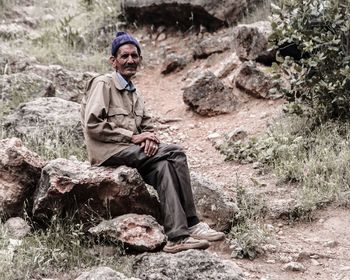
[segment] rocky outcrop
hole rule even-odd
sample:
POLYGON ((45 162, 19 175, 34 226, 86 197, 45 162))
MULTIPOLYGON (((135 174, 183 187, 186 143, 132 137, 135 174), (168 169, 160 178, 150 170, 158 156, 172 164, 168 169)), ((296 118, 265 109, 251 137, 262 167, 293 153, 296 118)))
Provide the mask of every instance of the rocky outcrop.
POLYGON ((152 254, 144 254, 137 256, 133 264, 133 268, 136 276, 144 280, 158 279, 167 280, 181 280, 185 279, 198 280, 241 280, 240 272, 236 265, 229 261, 224 261, 206 251, 198 250, 189 250, 173 254, 162 253, 152 254))
POLYGON ((28 235, 30 233, 31 229, 27 222, 23 219, 20 217, 13 217, 9 219, 8 219, 4 225, 5 230, 6 228, 7 235, 11 238, 17 239, 21 239, 28 235))
POLYGON ((8 24, 0 24, 0 38, 4 39, 5 40, 11 40, 26 36, 27 36, 29 32, 28 33, 27 29, 22 26, 18 24, 12 23, 8 24))
POLYGON ((88 81, 93 77, 98 75, 98 73, 90 72, 83 72, 72 71, 65 69, 59 65, 51 65, 47 66, 39 64, 28 67, 26 70, 26 72, 34 73, 38 75, 47 79, 51 80, 53 84, 56 89, 56 96, 69 101, 80 102, 84 93, 85 88, 88 81))
POLYGON ((32 99, 36 97, 47 97, 55 95, 55 89, 51 81, 41 77, 33 73, 27 73, 29 74, 21 73, 17 73, 9 75, 4 75, 0 76, 0 91, 2 94, 2 101, 14 103, 17 105, 21 102, 24 102, 32 99))
POLYGON ((253 2, 258 2, 260 1, 249 0, 224 0, 220 1, 210 0, 197 0, 193 1, 187 0, 143 0, 139 1, 133 0, 123 0, 123 13, 129 23, 147 24, 157 26, 174 26, 183 30, 187 30, 192 26, 203 26, 210 30, 215 30, 229 23, 236 22, 253 2))
POLYGON ((16 138, 0 140, 0 213, 6 216, 22 216, 24 209, 24 204, 26 204, 28 213, 30 215, 30 207, 32 204, 32 199, 34 191, 39 181, 41 170, 45 163, 38 155, 30 151, 22 145, 22 142, 16 138))
POLYGON ((163 246, 166 242, 166 238, 163 227, 158 224, 154 217, 148 215, 126 214, 110 220, 104 220, 97 226, 89 229, 89 232, 94 235, 108 240, 120 242, 124 245, 124 248, 134 250, 141 252, 150 251, 154 251, 163 246))
POLYGON ((80 276, 75 279, 76 280, 140 280, 142 279, 132 277, 131 279, 127 277, 123 274, 112 269, 108 267, 98 267, 82 273, 81 272, 80 276))
POLYGON ((234 111, 237 102, 235 97, 232 92, 232 90, 227 87, 210 71, 206 71, 189 86, 183 89, 184 90, 183 97, 184 102, 194 111, 199 114, 203 116, 212 116, 220 114, 227 113, 234 111))
POLYGON ((51 161, 43 168, 39 186, 35 194, 34 199, 33 213, 37 217, 49 217, 54 214, 62 215, 66 214, 86 222, 94 220, 96 221, 129 213, 148 214, 158 218, 160 212, 158 199, 151 195, 142 179, 136 170, 122 166, 118 168, 92 167, 87 162, 71 161, 64 159, 57 159, 51 161))
POLYGON ((68 136, 75 143, 78 145, 83 145, 84 141, 82 129, 80 122, 80 105, 74 102, 67 101, 56 97, 52 97, 50 98, 39 98, 33 101, 21 104, 14 113, 6 117, 4 123, 4 127, 13 134, 19 137, 37 139, 40 143, 44 141, 59 141, 62 145, 66 143, 68 136))
POLYGON ((201 59, 206 58, 215 53, 221 53, 230 49, 232 41, 230 37, 226 36, 227 37, 218 36, 216 37, 207 38, 205 39, 200 41, 194 48, 194 52, 193 57, 196 59, 201 59))
POLYGON ((242 24, 235 27, 234 32, 234 40, 235 50, 238 56, 242 60, 255 60, 263 63, 269 65, 275 60, 275 50, 268 50, 268 38, 272 32, 271 22, 266 21, 262 21, 249 24, 242 24))
POLYGON ((229 229, 232 225, 232 220, 239 210, 235 203, 234 198, 225 191, 223 186, 219 184, 207 179, 200 175, 194 172, 191 172, 191 179, 194 196, 195 203, 196 207, 200 220, 203 220, 209 224, 213 228, 219 231, 224 231, 229 229))
POLYGON ((244 62, 237 71, 236 76, 234 81, 237 87, 241 89, 251 95, 258 98, 268 98, 269 91, 273 86, 273 84, 270 76, 266 74, 256 66, 256 64, 252 62, 244 62))

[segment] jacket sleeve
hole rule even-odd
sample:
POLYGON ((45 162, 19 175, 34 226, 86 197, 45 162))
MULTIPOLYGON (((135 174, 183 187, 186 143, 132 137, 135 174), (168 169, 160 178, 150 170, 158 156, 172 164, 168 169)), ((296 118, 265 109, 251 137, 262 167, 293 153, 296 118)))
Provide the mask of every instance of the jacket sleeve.
POLYGON ((99 141, 104 142, 131 142, 131 138, 133 134, 133 131, 118 127, 116 123, 108 121, 108 109, 110 101, 110 95, 111 91, 110 87, 106 82, 102 81, 97 81, 92 83, 90 90, 90 94, 86 104, 84 122, 85 129, 87 134, 92 138, 99 141))
POLYGON ((148 132, 146 131, 153 132, 154 130, 154 128, 152 120, 150 115, 148 111, 148 110, 144 109, 146 108, 144 106, 143 115, 142 121, 140 126, 141 130, 141 132, 148 132))

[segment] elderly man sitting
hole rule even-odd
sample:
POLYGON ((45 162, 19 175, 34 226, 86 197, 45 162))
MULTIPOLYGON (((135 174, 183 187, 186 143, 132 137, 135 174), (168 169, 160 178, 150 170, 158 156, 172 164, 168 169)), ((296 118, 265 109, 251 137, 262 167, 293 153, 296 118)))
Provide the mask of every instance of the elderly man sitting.
POLYGON ((124 32, 118 32, 112 43, 110 62, 115 71, 110 74, 94 77, 88 84, 86 92, 82 102, 81 117, 89 158, 92 165, 113 166, 125 165, 137 169, 145 182, 153 186, 157 191, 159 196, 164 229, 168 237, 168 241, 163 250, 167 252, 174 253, 189 249, 205 249, 209 247, 209 241, 216 241, 224 238, 224 234, 211 229, 207 224, 199 221, 194 204, 186 156, 182 148, 176 145, 168 145, 161 143, 154 131, 142 97, 136 89, 131 79, 136 73, 142 59, 140 45, 136 39, 124 32))

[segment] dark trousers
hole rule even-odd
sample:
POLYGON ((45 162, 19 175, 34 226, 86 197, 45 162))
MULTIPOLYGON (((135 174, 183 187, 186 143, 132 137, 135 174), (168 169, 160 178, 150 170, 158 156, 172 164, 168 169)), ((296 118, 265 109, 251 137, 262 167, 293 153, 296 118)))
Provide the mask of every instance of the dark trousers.
POLYGON ((136 168, 146 183, 153 186, 157 191, 160 200, 161 210, 165 232, 170 240, 189 235, 188 227, 196 224, 199 222, 194 204, 189 172, 186 156, 181 147, 176 145, 159 144, 159 149, 155 155, 150 157, 145 154, 139 145, 133 145, 116 154, 103 163, 104 166, 116 166, 125 165, 134 168, 136 168))

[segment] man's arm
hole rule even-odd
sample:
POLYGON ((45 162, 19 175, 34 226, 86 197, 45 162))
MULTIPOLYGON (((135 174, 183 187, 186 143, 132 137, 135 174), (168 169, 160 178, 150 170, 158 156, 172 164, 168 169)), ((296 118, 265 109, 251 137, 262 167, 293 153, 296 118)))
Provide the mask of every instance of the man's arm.
POLYGON ((131 142, 133 131, 118 127, 114 122, 109 122, 107 117, 110 99, 110 87, 106 82, 102 81, 97 81, 92 84, 90 91, 90 95, 87 101, 85 110, 84 125, 86 129, 87 134, 92 138, 99 141, 104 142, 131 142))

